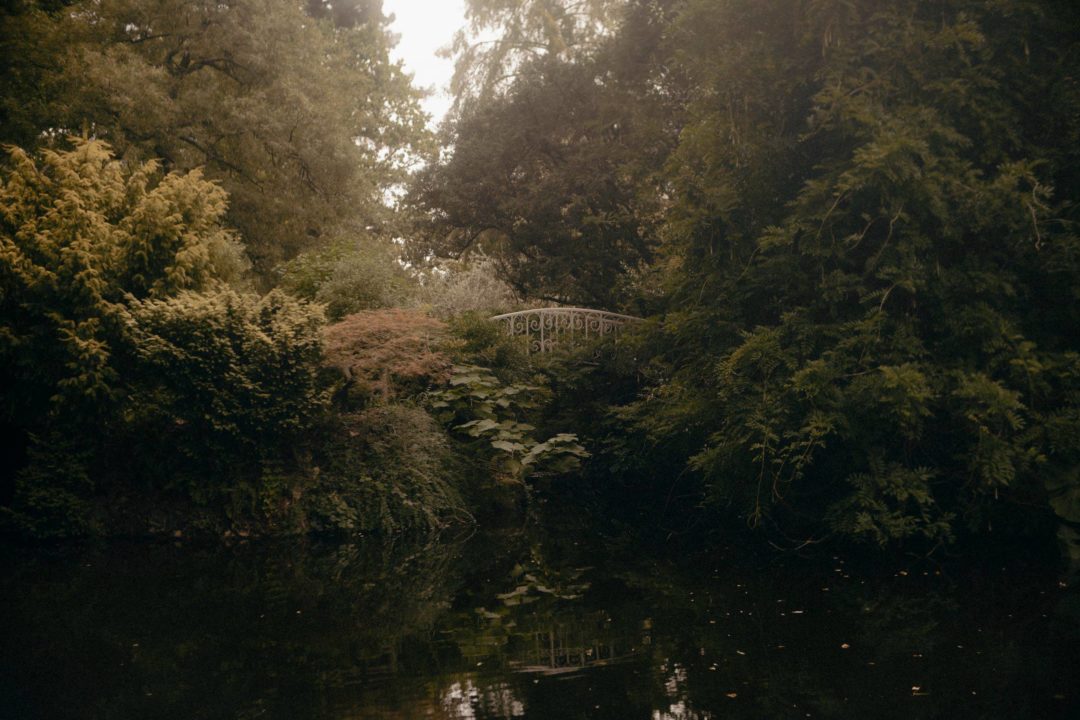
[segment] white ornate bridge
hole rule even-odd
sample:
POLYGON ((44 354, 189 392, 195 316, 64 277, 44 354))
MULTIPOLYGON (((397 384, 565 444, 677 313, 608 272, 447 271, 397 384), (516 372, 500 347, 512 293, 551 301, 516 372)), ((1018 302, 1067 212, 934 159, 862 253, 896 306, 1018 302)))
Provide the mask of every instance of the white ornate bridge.
POLYGON ((549 353, 560 339, 587 340, 617 334, 623 325, 640 320, 636 317, 592 309, 571 307, 556 307, 525 310, 495 316, 490 319, 504 323, 508 335, 525 337, 528 352, 549 353))

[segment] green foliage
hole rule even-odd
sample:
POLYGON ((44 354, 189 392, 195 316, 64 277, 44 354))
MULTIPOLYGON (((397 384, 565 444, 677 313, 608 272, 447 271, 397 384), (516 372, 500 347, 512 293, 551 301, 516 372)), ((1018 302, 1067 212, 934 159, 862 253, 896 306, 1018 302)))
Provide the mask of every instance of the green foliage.
POLYGON ((448 348, 456 359, 465 364, 484 366, 507 377, 519 375, 529 370, 529 358, 524 344, 517 338, 508 336, 503 325, 492 321, 487 314, 468 312, 454 318, 448 323, 451 337, 448 348))
MULTIPOLYGON (((305 3, 247 0, 237 2, 109 0, 77 2, 59 12, 35 11, 2 17, 18 32, 16 50, 0 56, 7 64, 0 105, 15 122, 1 125, 0 141, 28 143, 46 142, 58 132, 89 132, 111 143, 125 159, 161 158, 168 169, 189 170, 200 167, 229 193, 228 223, 244 236, 257 271, 266 280, 275 264, 337 232, 393 224, 383 196, 387 188, 403 179, 409 156, 427 142, 418 94, 400 67, 390 62, 387 20, 373 3, 361 12, 358 3, 342 3, 354 11, 347 22, 335 3, 334 16, 319 20, 305 12, 305 3)), ((308 4, 316 18, 328 15, 319 4, 308 4)))
POLYGON ((425 411, 414 406, 392 404, 373 407, 356 414, 343 415, 327 446, 318 483, 303 499, 312 529, 321 532, 341 533, 374 532, 392 533, 409 530, 430 530, 443 527, 447 521, 471 519, 459 491, 446 434, 425 411))
MULTIPOLYGON (((674 99, 659 91, 649 63, 659 40, 659 26, 640 7, 631 34, 588 45, 589 53, 539 52, 499 77, 513 77, 512 85, 484 101, 467 105, 445 132, 445 144, 454 150, 436 157, 414 177, 408 203, 422 220, 412 252, 419 259, 432 252, 456 258, 478 248, 495 260, 499 274, 523 297, 554 299, 564 303, 612 308, 625 301, 625 277, 652 259, 656 248, 655 223, 664 203, 658 173, 676 130, 661 120, 674 99)), ((546 12, 566 35, 581 21, 592 31, 598 29, 583 19, 593 13, 614 14, 610 3, 568 3, 543 1, 519 6, 474 3, 479 22, 509 23, 508 34, 540 32, 532 25, 546 12)), ((497 40, 493 53, 502 54, 497 40)))
POLYGON ((488 316, 508 312, 516 308, 519 302, 510 286, 499 277, 497 264, 494 259, 481 255, 477 257, 470 257, 466 263, 454 263, 449 267, 438 268, 427 275, 418 297, 436 315, 443 318, 454 318, 469 313, 488 316))
POLYGON ((64 39, 57 29, 55 19, 56 13, 63 10, 64 2, 44 2, 14 0, 0 4, 0 35, 4 40, 0 45, 0 131, 3 142, 28 148, 39 140, 42 129, 40 125, 41 118, 47 116, 50 99, 61 95, 70 89, 65 79, 57 72, 64 59, 56 50, 63 47, 64 39))
POLYGON ((224 192, 197 173, 161 175, 155 162, 132 166, 117 161, 105 143, 77 139, 72 150, 43 152, 38 160, 13 147, 0 180, 0 420, 14 449, 27 442, 27 458, 14 481, 13 506, 22 527, 36 534, 76 534, 89 529, 86 503, 98 487, 98 453, 122 422, 129 383, 142 376, 123 359, 131 342, 127 305, 161 301, 177 292, 202 290, 239 277, 246 263, 238 241, 221 223, 227 205, 224 192), (77 453, 63 438, 81 438, 77 453))
POLYGON ((316 294, 315 299, 326 306, 329 318, 338 319, 356 312, 401 304, 406 299, 407 281, 400 269, 394 266, 395 259, 385 254, 383 257, 359 256, 350 257, 335 265, 329 277, 316 294))
POLYGON ((558 433, 545 441, 532 445, 521 459, 522 466, 528 472, 567 473, 579 468, 581 460, 591 456, 578 441, 578 436, 573 433, 558 433))
POLYGON ((337 241, 324 248, 303 253, 280 268, 281 274, 280 288, 297 296, 324 304, 330 320, 339 320, 346 315, 362 311, 404 305, 415 289, 416 282, 408 276, 399 260, 397 246, 372 239, 356 242, 337 241))
POLYGON ((564 0, 523 0, 516 2, 501 0, 470 0, 465 7, 470 28, 456 33, 451 49, 456 57, 455 70, 451 88, 459 107, 475 100, 490 100, 493 95, 508 90, 508 81, 520 73, 530 59, 541 56, 566 60, 586 55, 611 28, 622 3, 609 0, 588 0, 584 2, 568 2, 564 0))
POLYGON ((854 491, 849 497, 835 505, 832 510, 833 524, 838 531, 860 539, 868 539, 882 546, 906 540, 914 536, 937 542, 953 541, 952 514, 943 512, 936 506, 932 485, 937 473, 927 468, 910 469, 899 465, 882 466, 879 462, 871 462, 871 470, 867 473, 857 473, 847 478, 854 491))
POLYGON ((318 379, 323 318, 320 310, 276 291, 262 298, 224 290, 204 293, 182 293, 172 298, 132 302, 128 322, 133 354, 142 374, 133 384, 131 402, 139 421, 160 429, 161 454, 178 454, 186 465, 180 472, 196 501, 208 502, 230 489, 220 481, 230 475, 249 475, 262 457, 274 457, 288 450, 309 430, 326 407, 326 398, 318 379))
POLYGON ((882 544, 920 537, 939 543, 966 527, 985 532, 999 520, 1025 517, 1032 526, 1048 511, 1044 478, 1075 464, 1076 440, 1053 432, 1052 419, 1076 415, 1076 302, 1080 268, 1072 193, 1077 175, 1075 110, 1080 96, 1061 83, 1077 69, 1062 28, 1076 22, 1074 12, 1049 3, 948 3, 932 11, 918 3, 811 2, 794 10, 780 2, 732 2, 720 8, 704 0, 681 6, 667 29, 674 75, 691 81, 679 143, 666 162, 673 202, 663 224, 669 288, 664 321, 648 339, 650 387, 622 413, 670 453, 684 453, 711 495, 756 525, 765 518, 794 532, 821 533, 827 516, 833 530, 882 544), (1052 107, 1038 99, 1045 92, 1061 101, 1052 107), (1062 132, 1052 140, 1038 127, 1062 132))
POLYGON ((14 502, 10 508, 0 507, 0 528, 26 536, 45 539, 61 539, 84 536, 99 528, 91 500, 94 484, 89 474, 93 456, 91 451, 92 445, 86 437, 67 437, 54 432, 45 437, 31 435, 27 463, 16 476, 14 502))
POLYGON ((429 404, 438 419, 452 425, 453 429, 480 442, 473 445, 479 449, 486 445, 489 455, 493 449, 495 462, 505 479, 521 481, 531 475, 543 472, 562 473, 576 469, 589 454, 577 441, 577 436, 570 433, 559 433, 542 442, 535 440, 533 434, 537 427, 523 421, 524 416, 541 405, 545 394, 540 386, 518 383, 505 383, 484 367, 454 365, 448 387, 429 393, 429 404))
POLYGON ((93 409, 113 395, 118 380, 111 356, 122 330, 119 310, 127 297, 161 297, 182 289, 199 289, 218 279, 234 279, 242 263, 242 252, 233 235, 220 224, 226 206, 224 192, 195 173, 161 177, 154 162, 130 169, 114 159, 107 144, 77 140, 73 151, 45 151, 38 162, 22 151, 13 148, 0 187, 0 309, 0 359, 5 385, 4 415, 9 421, 40 422, 46 413, 81 404, 93 409))

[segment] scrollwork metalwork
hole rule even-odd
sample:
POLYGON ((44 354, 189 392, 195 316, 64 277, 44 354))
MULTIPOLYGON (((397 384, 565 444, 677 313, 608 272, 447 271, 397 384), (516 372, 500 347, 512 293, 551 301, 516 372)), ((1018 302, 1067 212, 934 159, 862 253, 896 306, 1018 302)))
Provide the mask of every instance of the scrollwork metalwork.
POLYGON ((571 307, 567 308, 539 308, 493 316, 492 320, 504 323, 508 335, 524 337, 528 352, 549 353, 564 337, 572 341, 594 339, 616 334, 626 323, 638 321, 636 317, 592 309, 571 307))

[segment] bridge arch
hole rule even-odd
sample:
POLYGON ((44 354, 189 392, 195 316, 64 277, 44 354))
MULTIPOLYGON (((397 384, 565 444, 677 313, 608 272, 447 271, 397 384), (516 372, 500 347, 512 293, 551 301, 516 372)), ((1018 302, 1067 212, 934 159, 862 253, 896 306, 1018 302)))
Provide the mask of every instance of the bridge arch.
POLYGON ((549 353, 560 339, 585 340, 617 334, 624 324, 640 321, 637 317, 588 308, 568 307, 552 307, 525 310, 493 316, 490 320, 504 323, 507 335, 525 337, 527 352, 549 353))

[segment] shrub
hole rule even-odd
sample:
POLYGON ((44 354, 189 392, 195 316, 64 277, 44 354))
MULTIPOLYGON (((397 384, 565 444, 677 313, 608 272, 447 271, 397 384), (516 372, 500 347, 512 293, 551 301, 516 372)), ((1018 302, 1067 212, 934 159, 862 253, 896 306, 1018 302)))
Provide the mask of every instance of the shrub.
POLYGON ((472 453, 491 458, 493 467, 503 480, 521 483, 527 476, 543 473, 564 473, 579 468, 580 460, 590 456, 573 433, 559 433, 540 443, 534 436, 536 427, 526 421, 548 396, 542 387, 521 383, 505 383, 484 367, 454 365, 448 387, 430 393, 427 401, 437 417, 463 436, 474 439, 468 444, 472 453))
POLYGON ((160 429, 158 457, 180 455, 186 462, 184 484, 195 500, 204 502, 230 491, 228 485, 238 477, 259 477, 261 460, 289 451, 327 407, 318 377, 321 355, 320 331, 323 321, 321 309, 276 291, 262 298, 223 289, 206 293, 183 293, 168 299, 133 302, 128 318, 132 355, 141 375, 133 384, 131 403, 135 431, 143 424, 160 429))
POLYGON ((414 406, 392 404, 375 407, 341 417, 339 426, 327 448, 326 468, 317 487, 305 500, 313 529, 320 531, 343 532, 429 530, 441 527, 448 518, 470 518, 457 487, 446 434, 426 412, 414 406))
POLYGON ((328 317, 336 321, 351 313, 404 304, 413 292, 415 283, 408 275, 399 260, 396 245, 372 239, 350 241, 335 241, 325 248, 302 254, 282 267, 281 288, 301 298, 317 301, 326 305, 328 317))
POLYGON ((45 437, 30 435, 29 460, 15 478, 15 501, 11 508, 0 508, 0 528, 37 538, 70 538, 88 534, 95 529, 91 496, 94 487, 89 470, 91 452, 80 438, 53 432, 45 437))
POLYGON ((483 365, 495 371, 524 371, 528 369, 529 361, 527 346, 520 337, 509 336, 501 323, 493 321, 485 314, 470 311, 453 318, 448 322, 453 340, 448 346, 457 361, 467 364, 483 365))
POLYGON ((419 295, 420 299, 431 308, 433 313, 440 317, 451 318, 470 312, 489 315, 507 312, 521 304, 512 288, 498 276, 495 260, 481 256, 468 264, 458 267, 452 267, 442 274, 431 274, 419 295))
POLYGON ((376 398, 386 401, 396 396, 419 392, 434 384, 442 383, 449 377, 450 359, 439 347, 446 337, 446 324, 415 310, 387 309, 355 313, 326 328, 323 334, 327 364, 341 371, 353 389, 365 400, 376 398))
POLYGON ((98 405, 114 392, 118 377, 110 359, 119 334, 118 310, 127 297, 164 297, 184 289, 201 289, 221 280, 236 280, 245 263, 236 238, 220 224, 227 205, 224 191, 193 173, 160 177, 156 162, 130 168, 114 159, 107 144, 77 139, 73 151, 45 151, 38 162, 19 149, 10 149, 9 169, 0 176, 0 342, 0 368, 11 389, 4 393, 4 410, 25 422, 40 423, 48 409, 58 411, 66 403, 98 405))
POLYGON ((12 458, 4 458, 7 476, 18 527, 39 535, 75 535, 90 529, 85 502, 93 496, 99 476, 88 471, 118 423, 126 386, 140 372, 136 366, 121 367, 117 356, 129 343, 126 304, 162 300, 182 291, 204 290, 224 282, 238 282, 248 265, 236 236, 221 224, 228 202, 221 188, 204 180, 198 172, 162 175, 156 162, 131 166, 116 160, 107 144, 76 139, 72 150, 43 152, 37 159, 16 148, 8 149, 9 161, 0 174, 0 426, 12 458), (81 437, 77 452, 57 439, 81 437))

